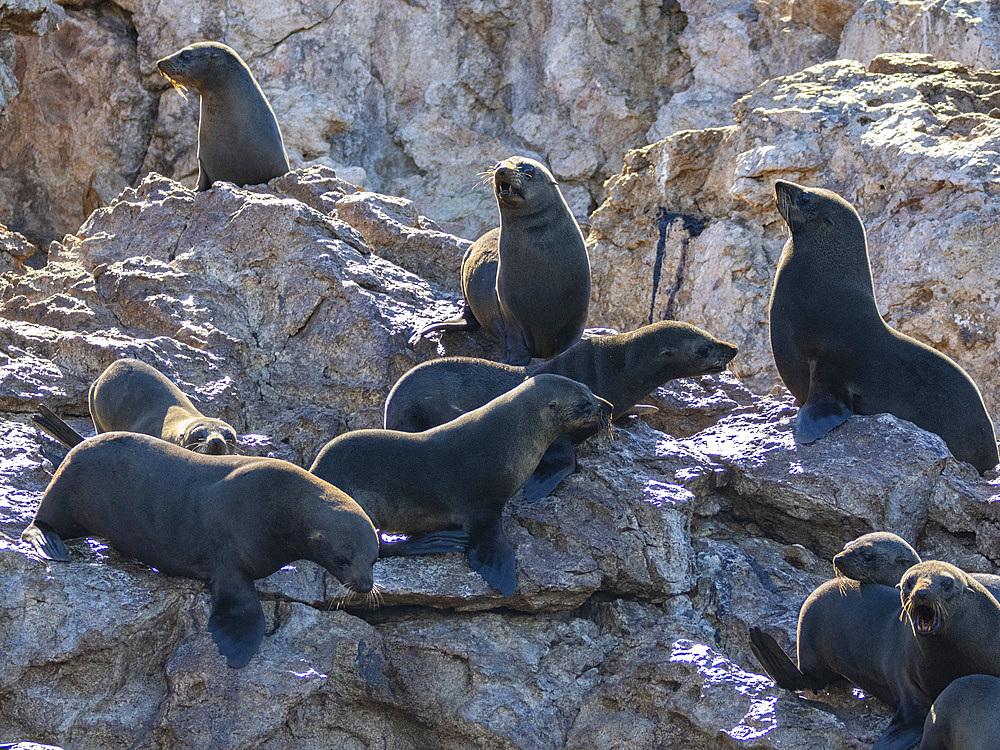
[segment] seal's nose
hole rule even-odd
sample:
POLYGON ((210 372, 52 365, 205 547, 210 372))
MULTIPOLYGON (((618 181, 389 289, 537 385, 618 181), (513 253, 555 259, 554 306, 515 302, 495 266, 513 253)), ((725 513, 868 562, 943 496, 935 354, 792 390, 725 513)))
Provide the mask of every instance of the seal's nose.
POLYGON ((226 455, 227 446, 226 442, 220 435, 213 435, 206 443, 206 448, 205 453, 209 455, 226 455))

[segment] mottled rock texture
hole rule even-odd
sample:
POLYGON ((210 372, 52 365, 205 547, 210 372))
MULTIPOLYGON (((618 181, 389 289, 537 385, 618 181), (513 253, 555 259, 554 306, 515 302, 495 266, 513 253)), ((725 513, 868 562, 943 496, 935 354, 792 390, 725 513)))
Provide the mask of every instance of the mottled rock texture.
POLYGON ((293 167, 312 162, 337 167, 340 176, 363 187, 413 199, 417 210, 450 231, 472 240, 497 222, 489 192, 475 188, 479 172, 515 152, 544 159, 560 181, 574 212, 582 219, 605 198, 601 183, 619 170, 624 153, 682 130, 731 125, 734 101, 767 79, 840 57, 868 60, 887 50, 927 53, 974 67, 997 68, 1000 21, 995 4, 981 0, 737 0, 604 0, 598 1, 422 0, 418 2, 314 0, 293 4, 262 0, 234 5, 218 0, 130 0, 116 4, 64 2, 65 10, 45 0, 19 0, 0 9, 0 128, 8 101, 8 131, 0 136, 0 222, 43 244, 77 228, 95 207, 107 205, 124 186, 133 186, 151 170, 194 185, 198 96, 180 97, 155 70, 155 60, 195 40, 210 39, 228 42, 247 60, 274 107, 293 167), (64 26, 40 39, 28 35, 50 30, 65 15, 64 26))
POLYGON ((404 200, 354 190, 321 166, 286 174, 259 193, 221 184, 200 195, 156 174, 123 193, 52 250, 42 270, 16 263, 0 276, 0 638, 0 742, 27 739, 75 748, 509 747, 514 748, 861 748, 870 746, 889 720, 886 708, 838 688, 807 704, 763 678, 748 649, 747 627, 760 624, 791 649, 799 605, 831 572, 829 557, 851 536, 886 527, 905 535, 922 553, 990 572, 1000 563, 1000 486, 951 458, 940 439, 889 416, 855 418, 812 446, 797 446, 792 438, 794 407, 786 395, 756 396, 729 374, 675 382, 650 397, 661 409, 646 423, 635 416, 579 447, 579 468, 551 497, 533 504, 514 497, 503 518, 517 556, 518 591, 506 600, 488 587, 460 555, 389 559, 375 565, 384 604, 377 610, 357 609, 338 582, 312 563, 297 562, 258 584, 268 623, 264 644, 244 670, 227 669, 207 631, 208 597, 198 581, 161 576, 94 539, 70 542, 71 564, 44 564, 16 541, 64 451, 31 429, 28 414, 43 400, 87 435, 86 386, 116 357, 135 355, 176 379, 206 413, 222 416, 244 431, 243 450, 308 464, 320 444, 344 429, 376 425, 386 391, 406 368, 434 354, 496 354, 485 337, 464 335, 413 344, 410 337, 428 318, 454 313, 455 303, 411 271, 378 255, 381 246, 410 268, 433 268, 464 244, 432 227, 404 200))

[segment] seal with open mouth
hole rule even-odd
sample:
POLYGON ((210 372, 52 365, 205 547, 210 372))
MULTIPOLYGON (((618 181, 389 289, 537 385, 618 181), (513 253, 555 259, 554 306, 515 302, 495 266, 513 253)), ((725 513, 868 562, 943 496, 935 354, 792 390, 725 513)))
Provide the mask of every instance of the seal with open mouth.
POLYGON ((467 251, 461 265, 461 283, 465 307, 461 317, 424 326, 418 337, 434 331, 472 330, 481 326, 503 342, 502 363, 526 366, 532 357, 551 358, 579 341, 586 322, 590 298, 590 265, 582 234, 550 171, 536 160, 515 156, 497 164, 491 171, 501 226, 480 237, 467 251))

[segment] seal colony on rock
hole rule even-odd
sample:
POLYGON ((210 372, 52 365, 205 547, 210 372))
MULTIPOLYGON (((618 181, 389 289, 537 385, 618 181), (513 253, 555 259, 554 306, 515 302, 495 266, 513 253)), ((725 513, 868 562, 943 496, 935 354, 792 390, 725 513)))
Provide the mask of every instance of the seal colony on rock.
MULTIPOLYGON (((158 370, 140 360, 120 359, 111 364, 90 386, 88 398, 90 412, 97 434, 115 431, 123 431, 144 434, 160 438, 198 453, 213 455, 231 455, 236 453, 238 441, 235 430, 225 421, 204 416, 180 389, 158 370)), ((45 407, 39 407, 41 414, 33 418, 34 423, 69 449, 85 439, 45 407)))
POLYGON ((232 48, 218 42, 200 42, 185 47, 171 55, 157 61, 158 70, 177 88, 191 87, 198 91, 200 98, 200 114, 198 138, 199 191, 207 190, 215 181, 228 181, 240 186, 261 184, 290 171, 279 127, 270 105, 247 65, 232 48))
POLYGON ((1000 713, 1000 679, 993 676, 975 674, 955 679, 935 700, 926 718, 919 750, 996 750, 1000 743, 997 736, 1000 713))
POLYGON ((551 358, 580 340, 586 322, 590 298, 590 265, 582 234, 550 171, 538 161, 523 157, 512 157, 495 165, 492 171, 493 187, 500 215, 500 227, 483 235, 467 250, 461 264, 461 286, 465 305, 462 317, 425 326, 417 336, 437 331, 473 330, 481 326, 503 343, 502 363, 526 366, 532 357, 551 358))
POLYGON ((264 617, 253 582, 298 559, 316 562, 356 593, 373 591, 372 567, 378 556, 378 539, 372 523, 359 506, 343 492, 290 463, 269 458, 199 455, 156 438, 132 433, 112 432, 87 440, 70 451, 46 489, 34 519, 21 535, 47 560, 69 561, 63 540, 89 535, 104 537, 116 549, 165 573, 206 581, 212 601, 209 628, 220 652, 232 667, 243 667, 258 649, 264 634, 264 617))
MULTIPOLYGON (((887 532, 874 532, 862 536, 846 544, 843 550, 834 557, 833 562, 836 574, 864 583, 896 586, 909 568, 921 562, 920 556, 905 540, 895 534, 887 532)), ((1000 598, 1000 576, 992 574, 970 573, 972 577, 980 583, 996 598, 1000 598)))
MULTIPOLYGON (((412 368, 394 385, 385 403, 384 424, 386 429, 416 432, 440 425, 480 406, 516 387, 527 377, 543 374, 561 375, 587 385, 592 392, 611 403, 614 420, 622 417, 655 388, 672 379, 721 372, 737 354, 737 348, 692 325, 673 321, 662 321, 627 333, 592 337, 579 342, 550 360, 526 367, 512 366, 474 358, 454 357, 431 360, 412 368)), ((596 427, 561 436, 549 447, 524 489, 529 502, 545 497, 575 469, 575 454, 573 446, 594 434, 596 427)))
POLYGON ((926 561, 911 567, 901 579, 899 593, 889 587, 841 579, 826 581, 808 597, 800 612, 797 635, 798 665, 794 665, 774 639, 756 627, 750 629, 751 648, 766 672, 781 687, 792 690, 819 690, 843 676, 896 710, 889 726, 874 745, 872 750, 907 750, 920 739, 924 721, 931 704, 951 681, 964 675, 980 673, 1000 676, 1000 653, 995 646, 995 634, 1000 628, 1000 605, 985 587, 955 566, 938 561, 926 561))
POLYGON ((957 459, 970 463, 982 474, 1000 463, 994 430, 977 386, 954 361, 934 349, 887 326, 877 311, 864 227, 854 207, 834 192, 777 180, 774 188, 778 210, 791 232, 780 259, 772 291, 769 309, 771 350, 780 376, 800 407, 796 421, 796 440, 811 443, 855 414, 890 413, 940 436, 957 459))
MULTIPOLYGON (((504 503, 522 487, 553 440, 563 434, 609 423, 612 405, 594 395, 586 386, 561 376, 545 374, 532 377, 511 391, 443 425, 418 433, 368 429, 345 433, 323 446, 309 471, 352 496, 383 532, 419 534, 457 528, 467 534, 469 565, 505 596, 513 595, 516 585, 515 558, 500 521, 504 503)), ((423 552, 454 551, 454 544, 436 549, 429 534, 423 552)))

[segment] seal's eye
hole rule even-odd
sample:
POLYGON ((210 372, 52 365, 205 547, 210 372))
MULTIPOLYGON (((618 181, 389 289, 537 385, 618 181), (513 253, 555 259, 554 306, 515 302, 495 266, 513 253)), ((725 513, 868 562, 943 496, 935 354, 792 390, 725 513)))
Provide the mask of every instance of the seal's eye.
POLYGON ((862 557, 865 562, 872 562, 875 558, 874 554, 869 551, 865 551, 862 553, 862 557))
POLYGON ((522 167, 521 172, 525 175, 529 177, 533 177, 536 171, 534 166, 530 165, 526 165, 522 167))
POLYGON ((812 206, 813 202, 813 198, 811 194, 806 192, 802 192, 799 196, 797 200, 798 204, 802 207, 808 207, 812 206))
POLYGON ((953 587, 954 582, 952 578, 943 578, 941 584, 944 591, 950 591, 953 587))
POLYGON ((710 352, 710 348, 707 344, 700 347, 697 351, 697 355, 701 358, 706 358, 710 352))

